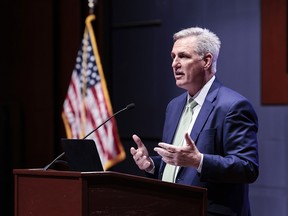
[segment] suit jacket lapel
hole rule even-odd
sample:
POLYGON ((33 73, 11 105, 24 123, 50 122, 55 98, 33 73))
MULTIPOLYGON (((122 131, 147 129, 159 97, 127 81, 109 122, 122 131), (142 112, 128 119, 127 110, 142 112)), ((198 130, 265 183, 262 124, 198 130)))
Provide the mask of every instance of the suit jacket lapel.
POLYGON ((216 80, 215 80, 210 89, 208 93, 200 111, 198 115, 192 130, 190 135, 194 142, 197 144, 197 140, 199 136, 199 135, 203 128, 207 120, 211 113, 214 108, 214 104, 213 104, 216 98, 219 88, 219 87, 221 84, 216 80))
POLYGON ((183 94, 178 100, 180 100, 174 104, 176 104, 176 107, 173 107, 172 113, 168 116, 170 118, 165 120, 168 121, 164 124, 169 128, 166 128, 166 137, 163 137, 163 141, 168 142, 166 143, 171 143, 173 142, 173 138, 175 134, 180 118, 185 105, 187 100, 187 94, 183 94))

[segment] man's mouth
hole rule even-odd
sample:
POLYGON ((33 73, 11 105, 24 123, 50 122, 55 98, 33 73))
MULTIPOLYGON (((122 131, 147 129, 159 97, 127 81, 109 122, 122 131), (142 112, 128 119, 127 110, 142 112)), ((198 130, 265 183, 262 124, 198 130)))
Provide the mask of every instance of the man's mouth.
POLYGON ((179 78, 185 75, 185 73, 181 71, 175 71, 175 78, 179 78))

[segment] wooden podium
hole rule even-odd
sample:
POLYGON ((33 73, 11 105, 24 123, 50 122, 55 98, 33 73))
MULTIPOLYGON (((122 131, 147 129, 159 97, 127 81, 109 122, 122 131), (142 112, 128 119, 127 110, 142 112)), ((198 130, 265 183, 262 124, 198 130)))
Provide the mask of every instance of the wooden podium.
POLYGON ((194 187, 164 182, 147 178, 113 172, 81 172, 59 171, 50 170, 46 171, 38 169, 14 169, 15 199, 15 216, 25 216, 29 215, 34 216, 60 216, 67 215, 71 216, 102 215, 127 215, 131 216, 136 215, 185 215, 201 216, 206 215, 207 210, 207 190, 203 188, 194 187))

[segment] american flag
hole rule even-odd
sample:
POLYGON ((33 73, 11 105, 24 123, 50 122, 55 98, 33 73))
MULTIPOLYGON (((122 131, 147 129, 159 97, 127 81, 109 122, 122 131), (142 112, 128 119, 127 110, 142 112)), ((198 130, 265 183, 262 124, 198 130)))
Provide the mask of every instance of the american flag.
MULTIPOLYGON (((67 138, 81 139, 106 120, 113 115, 112 108, 100 59, 91 21, 95 20, 95 15, 89 15, 86 19, 86 25, 82 41, 81 47, 77 55, 76 62, 63 106, 62 116, 66 131, 67 138)), ((102 163, 104 170, 108 169, 117 163, 125 159, 126 155, 119 138, 116 122, 114 118, 111 119, 87 138, 95 141, 102 163)))

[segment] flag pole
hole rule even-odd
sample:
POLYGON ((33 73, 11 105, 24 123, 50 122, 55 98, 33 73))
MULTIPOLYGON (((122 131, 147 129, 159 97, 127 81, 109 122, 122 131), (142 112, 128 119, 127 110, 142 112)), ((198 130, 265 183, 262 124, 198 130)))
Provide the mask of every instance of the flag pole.
POLYGON ((94 14, 94 10, 96 3, 97 5, 98 0, 88 0, 89 14, 94 14))

